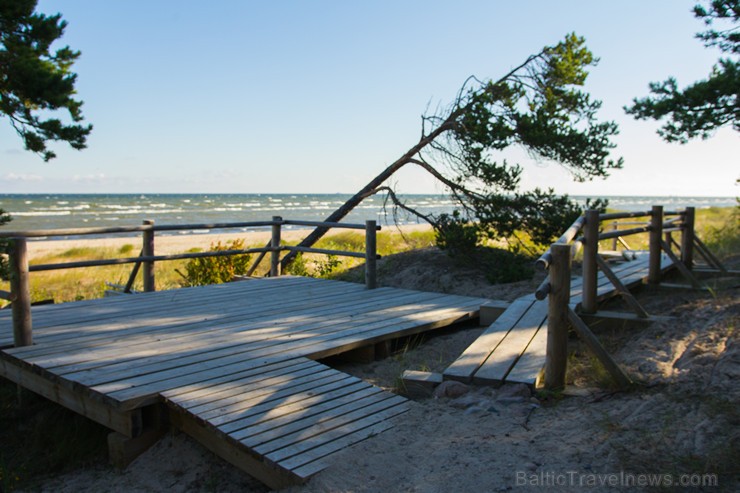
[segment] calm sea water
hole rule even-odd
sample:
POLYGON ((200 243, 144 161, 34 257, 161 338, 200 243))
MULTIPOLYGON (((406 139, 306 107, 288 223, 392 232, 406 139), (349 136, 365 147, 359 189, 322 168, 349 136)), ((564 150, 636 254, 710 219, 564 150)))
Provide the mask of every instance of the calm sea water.
MULTIPOLYGON (((273 216, 281 216, 286 219, 319 221, 324 219, 351 196, 341 194, 79 194, 0 194, 0 207, 13 216, 13 222, 5 228, 16 230, 139 225, 147 218, 159 224, 182 224, 268 220, 273 216)), ((654 204, 660 204, 670 210, 691 206, 699 208, 735 206, 737 201, 732 197, 610 197, 610 207, 621 210, 647 210, 654 204)), ((362 223, 368 219, 376 219, 381 225, 393 224, 392 210, 384 211, 382 197, 374 196, 363 201, 344 221, 362 223)), ((455 205, 448 197, 441 195, 408 195, 403 197, 409 205, 425 214, 450 212, 455 205)), ((416 217, 401 213, 398 219, 403 225, 419 222, 416 217)))

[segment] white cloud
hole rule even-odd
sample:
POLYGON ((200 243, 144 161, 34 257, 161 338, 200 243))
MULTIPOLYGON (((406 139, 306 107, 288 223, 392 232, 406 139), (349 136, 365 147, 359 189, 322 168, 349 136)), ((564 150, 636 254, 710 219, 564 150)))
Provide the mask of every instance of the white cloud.
POLYGON ((7 173, 3 176, 3 180, 11 182, 40 182, 44 180, 44 177, 34 174, 17 174, 10 172, 12 173, 7 173))

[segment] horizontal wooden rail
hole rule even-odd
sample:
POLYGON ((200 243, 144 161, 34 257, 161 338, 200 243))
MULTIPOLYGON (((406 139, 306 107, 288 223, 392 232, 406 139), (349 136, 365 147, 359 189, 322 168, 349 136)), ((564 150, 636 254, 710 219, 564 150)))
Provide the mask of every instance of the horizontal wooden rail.
MULTIPOLYGON (((321 249, 309 247, 289 246, 283 246, 280 250, 287 251, 293 251, 305 253, 316 253, 328 255, 343 256, 361 258, 365 258, 366 254, 361 252, 341 251, 337 250, 325 249, 321 249)), ((381 257, 378 255, 376 255, 376 259, 381 257)))
MULTIPOLYGON (((565 244, 571 242, 582 228, 585 222, 585 216, 580 216, 573 223, 558 240, 555 241, 555 244, 565 244)), ((541 255, 539 259, 535 263, 536 267, 541 270, 547 270, 552 259, 551 248, 547 248, 549 249, 541 255)))
POLYGON ((651 226, 647 225, 642 227, 623 230, 610 231, 599 234, 598 239, 603 240, 620 237, 628 236, 637 234, 649 232, 651 226))
POLYGON ((268 227, 274 224, 272 221, 252 221, 250 222, 236 222, 214 223, 183 224, 161 225, 152 225, 151 230, 156 232, 165 231, 203 230, 218 229, 252 228, 268 227))
MULTIPOLYGON (((344 223, 326 222, 307 221, 295 220, 283 220, 282 224, 287 225, 307 226, 316 227, 330 228, 347 229, 358 229, 365 230, 367 225, 361 224, 344 223)), ((376 231, 382 230, 380 225, 375 226, 376 231)))
MULTIPOLYGON (((640 217, 652 217, 652 210, 647 211, 638 211, 624 212, 606 213, 600 214, 600 220, 605 221, 619 219, 633 218, 640 217)), ((669 211, 662 214, 665 216, 672 216, 676 215, 681 216, 685 214, 685 211, 669 211)))
MULTIPOLYGON (((80 236, 137 233, 147 231, 161 232, 168 231, 202 230, 221 229, 252 228, 269 227, 275 225, 277 221, 251 221, 247 222, 231 222, 209 223, 181 224, 128 226, 111 227, 75 228, 34 230, 0 231, 0 238, 41 238, 67 236, 80 236)), ((286 225, 366 230, 366 226, 362 224, 342 223, 325 223, 313 221, 289 220, 281 220, 278 224, 286 225)), ((376 230, 380 230, 381 226, 376 226, 376 230)))
POLYGON ((186 259, 228 256, 273 251, 269 248, 252 248, 252 249, 200 252, 164 255, 144 256, 109 259, 105 259, 64 263, 32 265, 28 268, 30 272, 56 270, 74 268, 94 267, 135 263, 163 261, 186 259))
POLYGON ((0 231, 0 238, 42 238, 62 236, 74 236, 97 235, 128 233, 143 232, 151 229, 151 226, 140 226, 111 227, 107 228, 78 228, 56 229, 21 231, 0 231))

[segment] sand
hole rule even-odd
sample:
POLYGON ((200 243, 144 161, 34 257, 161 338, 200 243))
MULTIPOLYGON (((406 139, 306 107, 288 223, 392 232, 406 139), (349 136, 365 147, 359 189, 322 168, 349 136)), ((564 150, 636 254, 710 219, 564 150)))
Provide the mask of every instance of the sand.
MULTIPOLYGON (((166 235, 162 234, 155 236, 155 250, 157 254, 166 254, 181 253, 193 248, 208 249, 210 245, 219 241, 223 243, 237 239, 244 239, 246 245, 265 245, 270 239, 271 235, 270 231, 251 231, 238 233, 214 233, 179 235, 175 234, 166 235)), ((63 252, 73 248, 83 247, 106 248, 118 249, 127 244, 138 246, 142 243, 140 237, 112 237, 108 238, 87 238, 64 240, 52 240, 28 241, 28 252, 31 259, 63 252)), ((305 237, 312 230, 306 229, 283 229, 281 233, 281 238, 286 241, 297 241, 305 237)), ((406 225, 398 227, 386 227, 381 231, 401 231, 406 232, 428 230, 430 225, 406 225)), ((345 229, 334 229, 327 232, 327 237, 345 232, 345 229)), ((364 234, 362 230, 357 233, 364 234)))

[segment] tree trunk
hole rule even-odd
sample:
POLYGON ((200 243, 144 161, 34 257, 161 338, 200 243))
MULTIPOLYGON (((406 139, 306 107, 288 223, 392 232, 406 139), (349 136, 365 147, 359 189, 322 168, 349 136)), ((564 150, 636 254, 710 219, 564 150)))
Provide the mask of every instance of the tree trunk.
MULTIPOLYGON (((451 128, 451 123, 459 116, 460 108, 451 114, 442 124, 429 134, 424 137, 400 158, 390 165, 324 220, 324 222, 339 222, 345 217, 359 204, 392 175, 406 164, 413 161, 413 157, 440 135, 451 128)), ((318 227, 299 243, 299 247, 309 247, 316 243, 327 232, 329 228, 318 227)), ((298 252, 290 252, 282 259, 281 263, 283 270, 295 257, 298 252)))

